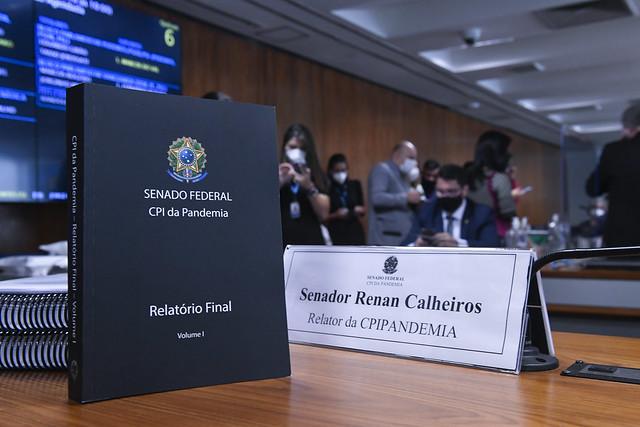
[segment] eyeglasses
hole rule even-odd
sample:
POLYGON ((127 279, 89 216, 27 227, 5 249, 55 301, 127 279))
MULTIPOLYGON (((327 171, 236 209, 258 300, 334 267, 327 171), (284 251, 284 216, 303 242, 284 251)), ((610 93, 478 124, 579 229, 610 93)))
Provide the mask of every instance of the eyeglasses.
POLYGON ((435 192, 437 197, 454 197, 460 194, 461 193, 461 189, 450 189, 446 190, 438 189, 436 188, 435 192))

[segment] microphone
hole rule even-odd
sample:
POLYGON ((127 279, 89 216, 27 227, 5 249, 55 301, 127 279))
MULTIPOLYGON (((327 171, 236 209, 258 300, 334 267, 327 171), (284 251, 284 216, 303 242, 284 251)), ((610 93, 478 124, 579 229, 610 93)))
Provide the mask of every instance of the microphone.
POLYGON ((531 301, 539 293, 532 293, 532 288, 537 287, 537 274, 540 269, 551 262, 563 259, 581 259, 599 257, 640 256, 640 246, 633 246, 629 247, 618 247, 596 248, 572 249, 562 250, 549 253, 536 260, 532 265, 527 312, 527 328, 521 366, 521 371, 543 371, 557 368, 559 365, 557 358, 548 354, 549 348, 539 348, 540 345, 546 345, 546 340, 538 340, 536 334, 538 331, 531 327, 532 323, 539 324, 541 313, 532 313, 529 308, 530 305, 536 304, 540 305, 542 303, 537 300, 531 301), (539 343, 538 347, 533 344, 539 343))

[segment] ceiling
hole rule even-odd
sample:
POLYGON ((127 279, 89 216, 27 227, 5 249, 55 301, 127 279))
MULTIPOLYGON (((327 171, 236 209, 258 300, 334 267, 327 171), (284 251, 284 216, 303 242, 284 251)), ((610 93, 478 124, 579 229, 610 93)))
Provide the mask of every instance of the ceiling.
POLYGON ((625 108, 640 101, 640 0, 599 0, 593 1, 555 0, 165 0, 146 0, 247 37, 301 56, 392 89, 423 99, 496 126, 554 144, 560 144, 562 134, 571 134, 588 143, 599 145, 620 137, 620 117, 625 108))

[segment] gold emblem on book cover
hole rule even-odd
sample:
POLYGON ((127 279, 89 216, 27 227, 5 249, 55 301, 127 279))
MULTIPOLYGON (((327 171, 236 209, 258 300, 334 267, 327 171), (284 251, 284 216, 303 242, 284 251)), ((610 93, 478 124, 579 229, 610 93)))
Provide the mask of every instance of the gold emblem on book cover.
POLYGON ((181 182, 197 182, 204 178, 207 174, 205 170, 206 156, 205 149, 196 139, 188 137, 183 137, 174 141, 169 148, 168 157, 170 167, 167 171, 173 178, 181 182))

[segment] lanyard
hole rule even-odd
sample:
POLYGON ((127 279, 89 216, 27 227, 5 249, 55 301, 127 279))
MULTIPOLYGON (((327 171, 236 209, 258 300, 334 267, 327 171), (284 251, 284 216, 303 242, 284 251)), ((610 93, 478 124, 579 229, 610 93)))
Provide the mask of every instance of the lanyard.
POLYGON ((347 195, 347 187, 346 183, 342 185, 342 192, 341 192, 339 187, 334 187, 334 188, 336 192, 339 196, 342 206, 347 207, 346 199, 347 195))
POLYGON ((297 183, 294 184, 291 180, 290 183, 290 187, 291 191, 294 195, 294 199, 297 195, 299 191, 299 184, 297 183))

